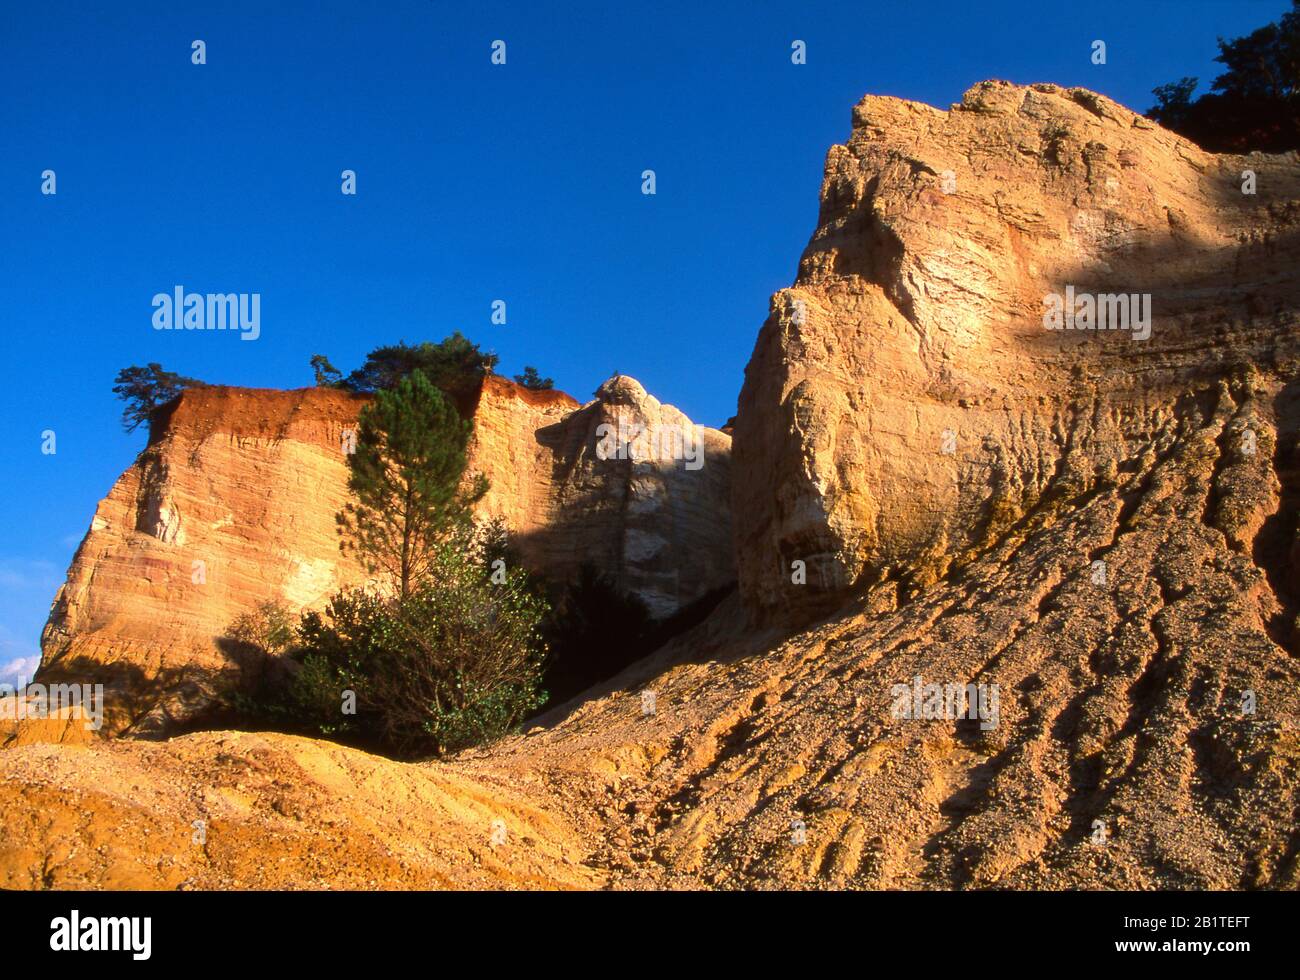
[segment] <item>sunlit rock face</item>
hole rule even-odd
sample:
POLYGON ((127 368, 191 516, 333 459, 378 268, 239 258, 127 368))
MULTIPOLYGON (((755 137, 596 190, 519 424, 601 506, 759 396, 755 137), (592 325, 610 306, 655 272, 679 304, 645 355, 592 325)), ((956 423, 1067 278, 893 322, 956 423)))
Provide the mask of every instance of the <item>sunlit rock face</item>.
POLYGON ((1300 213, 1300 171, 1294 155, 1213 156, 1100 95, 1078 89, 985 82, 948 110, 872 95, 854 107, 851 138, 828 152, 819 220, 792 287, 775 294, 746 373, 735 430, 734 504, 741 589, 751 605, 769 616, 801 618, 827 610, 874 582, 895 580, 904 594, 934 582, 973 557, 1053 493, 1078 494, 1134 469, 1172 419, 1203 405, 1195 397, 1248 364, 1262 371, 1261 388, 1226 410, 1235 427, 1244 427, 1290 377, 1274 367, 1294 346, 1295 222, 1300 213), (1071 329, 1048 329, 1067 300, 1078 310, 1071 329), (1256 174, 1256 194, 1243 194, 1246 171, 1256 174))
MULTIPOLYGON (((51 610, 42 639, 42 678, 102 676, 124 691, 150 689, 187 691, 167 709, 182 716, 243 669, 236 646, 224 638, 235 617, 270 599, 296 610, 321 607, 338 589, 367 581, 356 561, 340 553, 335 517, 348 499, 346 451, 365 397, 326 388, 281 391, 213 386, 188 390, 157 422, 147 447, 99 504, 51 610)), ((693 425, 671 406, 663 406, 628 377, 609 382, 586 407, 559 391, 531 391, 495 376, 486 379, 473 406, 468 470, 487 474, 492 488, 479 507, 480 518, 503 518, 525 564, 558 584, 588 563, 664 617, 734 579, 729 520, 729 436, 693 425), (670 423, 693 437, 699 458, 634 458, 628 453, 602 453, 599 426, 620 416, 644 426, 670 423)), ((132 723, 120 710, 113 720, 119 726, 132 723)))
POLYGON ((347 472, 343 442, 365 400, 344 392, 315 388, 289 392, 206 386, 186 391, 156 423, 147 447, 101 501, 55 600, 42 637, 43 661, 39 677, 92 676, 110 679, 118 689, 187 683, 200 685, 240 669, 229 644, 220 641, 235 618, 268 599, 299 609, 321 605, 334 590, 363 581, 360 570, 340 556, 334 515, 345 503, 347 472))

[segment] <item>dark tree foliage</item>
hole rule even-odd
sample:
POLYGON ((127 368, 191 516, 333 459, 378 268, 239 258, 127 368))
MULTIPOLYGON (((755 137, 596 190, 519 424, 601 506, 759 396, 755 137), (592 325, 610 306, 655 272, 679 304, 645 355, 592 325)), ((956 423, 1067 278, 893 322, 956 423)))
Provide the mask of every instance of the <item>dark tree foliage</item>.
POLYGON ((523 387, 533 390, 550 390, 554 388, 554 381, 550 378, 542 378, 536 368, 530 365, 525 367, 523 373, 514 375, 514 381, 523 387))
POLYGON ((538 627, 546 611, 545 603, 531 591, 526 574, 516 569, 497 584, 487 578, 476 555, 454 546, 439 549, 432 581, 401 600, 386 600, 360 592, 342 593, 333 599, 324 617, 303 620, 304 671, 295 687, 300 694, 317 691, 316 702, 339 718, 338 692, 349 688, 357 692, 358 717, 374 719, 370 727, 384 746, 402 756, 444 754, 504 736, 543 704, 547 697, 540 687, 546 649, 538 627))
POLYGON ((112 391, 126 403, 122 417, 123 427, 128 433, 149 422, 157 409, 173 400, 187 387, 201 387, 203 382, 164 370, 159 363, 152 362, 143 367, 137 366, 126 367, 118 372, 112 391))
MULTIPOLYGON (((358 392, 370 393, 391 389, 412 372, 419 370, 438 388, 449 393, 467 390, 492 371, 499 360, 495 354, 481 352, 480 348, 457 331, 439 343, 423 342, 411 346, 404 342, 378 347, 368 354, 363 365, 336 382, 337 386, 358 392)), ((322 355, 316 355, 311 365, 318 370, 317 357, 322 362, 321 367, 333 368, 322 355)))
POLYGON ((387 576, 403 598, 428 577, 437 549, 449 536, 469 526, 471 505, 488 490, 483 476, 462 488, 469 426, 420 369, 400 379, 392 390, 381 390, 359 416, 356 451, 349 455, 349 488, 354 498, 337 517, 344 552, 355 553, 369 573, 387 576))
POLYGON ((279 614, 242 617, 229 631, 274 663, 287 662, 286 670, 267 672, 258 691, 233 699, 242 717, 266 727, 322 735, 407 758, 443 754, 492 740, 510 732, 546 701, 540 678, 546 650, 539 626, 548 608, 523 570, 515 568, 494 577, 489 538, 459 537, 440 546, 433 557, 429 579, 404 599, 356 588, 334 594, 324 610, 305 612, 296 631, 282 627, 279 614))
POLYGON ((1216 78, 1209 92, 1193 100, 1198 78, 1188 77, 1153 89, 1157 102, 1146 115, 1211 152, 1283 152, 1300 148, 1300 0, 1292 0, 1292 9, 1274 23, 1265 26, 1244 37, 1226 41, 1218 38, 1219 55, 1214 59, 1228 68, 1216 78))

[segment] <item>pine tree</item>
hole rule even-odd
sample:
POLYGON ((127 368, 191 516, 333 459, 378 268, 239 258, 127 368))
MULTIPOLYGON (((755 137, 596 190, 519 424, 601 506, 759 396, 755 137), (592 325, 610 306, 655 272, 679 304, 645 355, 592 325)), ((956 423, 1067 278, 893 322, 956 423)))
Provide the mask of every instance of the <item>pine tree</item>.
POLYGON ((475 391, 479 380, 492 372, 498 361, 496 354, 482 353, 476 345, 456 331, 439 343, 424 342, 414 345, 403 343, 378 347, 368 354, 362 367, 352 371, 340 383, 351 390, 368 393, 392 388, 404 377, 417 370, 422 371, 432 383, 445 392, 475 391))
POLYGON ((336 517, 343 538, 340 549, 357 555, 368 572, 390 578, 404 599, 425 582, 434 565, 438 546, 453 537, 468 533, 471 505, 487 492, 487 480, 480 475, 462 488, 469 428, 453 406, 420 370, 403 377, 391 390, 377 391, 375 401, 362 410, 358 425, 356 451, 349 456, 349 488, 355 499, 336 517))
POLYGON ((334 367, 326 355, 317 353, 312 355, 310 363, 313 370, 314 382, 317 387, 325 387, 340 388, 345 386, 341 373, 338 369, 334 367))
POLYGON ((1214 80, 1210 91, 1193 100, 1198 78, 1188 77, 1153 89, 1157 102, 1146 115, 1213 152, 1242 153, 1253 150, 1280 152, 1300 149, 1300 0, 1292 0, 1291 9, 1274 22, 1233 40, 1218 39, 1219 55, 1214 59, 1228 69, 1214 80))
POLYGON ((533 390, 550 390, 554 388, 554 380, 548 377, 544 379, 533 365, 525 366, 524 373, 514 375, 514 381, 524 387, 533 390))
POLYGON ((203 382, 164 370, 159 363, 151 362, 144 367, 132 366, 118 371, 112 391, 126 403, 121 421, 126 432, 131 433, 139 426, 150 422, 159 408, 173 400, 186 388, 203 386, 203 382))

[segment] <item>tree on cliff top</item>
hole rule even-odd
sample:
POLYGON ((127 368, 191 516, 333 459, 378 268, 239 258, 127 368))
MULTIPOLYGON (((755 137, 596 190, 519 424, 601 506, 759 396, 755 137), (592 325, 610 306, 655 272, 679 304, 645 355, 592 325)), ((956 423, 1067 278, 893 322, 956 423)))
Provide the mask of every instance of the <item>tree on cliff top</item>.
POLYGON ((514 381, 520 385, 531 390, 550 390, 554 388, 554 381, 550 378, 542 378, 536 368, 530 365, 525 367, 524 372, 514 376, 514 381))
POLYGON ((1218 38, 1219 55, 1214 59, 1228 68, 1213 81, 1212 91, 1195 100, 1191 99, 1199 80, 1191 76, 1153 89, 1158 103, 1146 112, 1149 117, 1212 152, 1244 152, 1255 150, 1278 153, 1300 148, 1300 0, 1292 0, 1292 9, 1279 19, 1241 38, 1226 41, 1218 38))
POLYGON ((499 360, 495 354, 482 352, 479 347, 457 331, 437 344, 425 341, 411 346, 404 342, 378 347, 368 353, 362 366, 352 371, 345 377, 321 354, 313 355, 311 362, 317 386, 337 387, 357 392, 372 393, 394 388, 401 380, 418 370, 440 390, 454 393, 471 389, 484 377, 492 372, 499 360))
POLYGON ((480 475, 462 489, 469 426, 422 370, 416 370, 397 381, 393 388, 379 390, 374 401, 363 409, 359 418, 355 453, 349 455, 349 489, 355 498, 337 517, 344 552, 355 553, 368 572, 390 577, 403 600, 428 579, 439 546, 455 535, 469 531, 471 505, 487 491, 487 480, 480 475))
POLYGON ((317 387, 330 387, 339 388, 344 386, 341 373, 329 360, 325 355, 317 353, 312 355, 310 361, 314 376, 314 382, 317 387))
POLYGON ((187 387, 202 387, 203 382, 164 370, 159 363, 151 362, 144 367, 136 366, 127 367, 118 372, 112 391, 126 403, 122 417, 123 427, 129 434, 143 423, 148 423, 158 409, 174 399, 187 387))

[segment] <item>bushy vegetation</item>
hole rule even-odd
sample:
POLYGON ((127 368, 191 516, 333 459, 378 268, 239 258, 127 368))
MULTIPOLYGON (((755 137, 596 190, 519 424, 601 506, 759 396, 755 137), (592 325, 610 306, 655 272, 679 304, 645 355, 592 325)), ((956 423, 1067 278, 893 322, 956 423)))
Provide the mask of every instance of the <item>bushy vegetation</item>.
POLYGON ((531 390, 550 390, 554 388, 554 381, 550 378, 542 378, 536 368, 530 365, 525 367, 523 373, 514 375, 514 381, 522 386, 531 390))
POLYGON ((292 615, 282 602, 264 601, 256 606, 253 611, 241 614, 227 630, 227 637, 236 643, 243 644, 271 656, 278 656, 291 648, 295 640, 295 622, 292 615))
MULTIPOLYGON (((454 332, 439 343, 425 342, 410 345, 405 342, 378 347, 368 353, 362 366, 345 375, 322 353, 313 354, 310 361, 315 385, 363 393, 374 393, 395 388, 403 379, 419 371, 436 387, 457 401, 463 401, 473 394, 484 377, 494 373, 499 358, 493 353, 483 351, 459 332, 454 332)), ((527 365, 522 373, 512 376, 515 382, 531 390, 550 390, 554 388, 554 379, 542 376, 536 367, 527 365)))
POLYGON ((1214 80, 1210 91, 1193 100, 1199 80, 1191 76, 1153 89, 1157 102, 1146 115, 1209 151, 1242 153, 1250 151, 1281 152, 1300 149, 1300 0, 1292 0, 1292 9, 1278 20, 1240 38, 1229 40, 1218 39, 1219 54, 1215 59, 1228 69, 1214 80))
POLYGON ((373 393, 394 388, 403 379, 418 371, 438 389, 453 394, 472 389, 481 379, 493 371, 499 360, 495 354, 482 352, 479 347, 457 331, 438 343, 426 342, 410 345, 404 342, 378 347, 368 353, 362 365, 345 376, 322 354, 314 354, 310 360, 317 386, 334 387, 361 393, 373 393))
POLYGON ((547 609, 521 570, 503 571, 495 577, 482 543, 459 541, 439 548, 428 581, 403 598, 361 588, 336 593, 323 611, 305 613, 287 655, 297 666, 286 681, 264 688, 255 700, 244 702, 255 713, 312 734, 338 736, 403 757, 448 753, 503 736, 546 701, 540 683, 546 650, 539 627, 547 609))
MULTIPOLYGON (((548 607, 524 572, 513 564, 501 525, 474 528, 470 507, 487 489, 486 479, 465 477, 468 425, 420 367, 377 389, 358 421, 356 451, 348 456, 350 501, 338 516, 342 550, 355 556, 373 577, 371 588, 341 590, 321 612, 307 612, 287 641, 285 618, 273 607, 262 607, 231 625, 230 640, 260 648, 269 660, 284 651, 295 668, 284 674, 268 671, 261 691, 239 703, 246 712, 282 726, 344 738, 401 756, 440 755, 500 737, 546 701, 540 685, 547 649, 540 629, 548 607)), ((322 373, 332 369, 323 357, 313 364, 322 373)))
POLYGON ((354 728, 397 754, 445 753, 500 737, 538 708, 545 699, 540 687, 545 648, 538 629, 546 608, 517 570, 494 582, 490 572, 452 546, 439 549, 431 580, 404 598, 387 598, 359 589, 336 595, 323 614, 308 613, 300 627, 302 669, 294 679, 289 696, 304 718, 324 732, 354 728), (341 715, 340 698, 347 689, 355 692, 355 716, 341 715))

